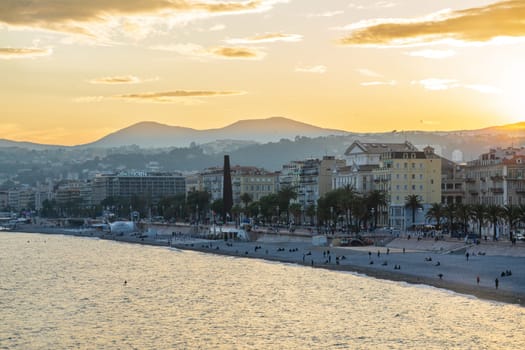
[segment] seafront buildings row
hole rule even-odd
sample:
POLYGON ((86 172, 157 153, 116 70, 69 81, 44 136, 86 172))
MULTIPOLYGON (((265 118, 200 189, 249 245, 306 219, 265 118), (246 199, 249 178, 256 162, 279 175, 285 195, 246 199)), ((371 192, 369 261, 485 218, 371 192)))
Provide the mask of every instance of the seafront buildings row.
MULTIPOLYGON (((305 211, 309 206, 316 206, 319 199, 331 190, 347 187, 359 193, 365 194, 375 190, 384 191, 388 204, 380 209, 379 225, 403 230, 414 224, 422 225, 428 222, 426 214, 433 203, 493 204, 502 206, 525 204, 525 148, 517 147, 491 149, 474 160, 463 164, 455 163, 436 154, 430 145, 421 151, 409 142, 399 143, 367 143, 355 141, 347 149, 342 160, 332 156, 315 159, 295 160, 283 165, 279 171, 270 171, 252 166, 232 166, 231 171, 233 199, 234 205, 242 205, 242 195, 247 193, 254 202, 289 186, 297 192, 297 198, 293 200, 305 211), (421 205, 412 223, 412 215, 406 205, 407 196, 418 196, 421 205)), ((193 191, 207 191, 212 202, 222 198, 223 182, 223 167, 214 167, 190 174, 154 171, 125 171, 97 174, 94 178, 84 181, 63 181, 41 184, 35 187, 20 185, 0 192, 0 211, 9 209, 13 211, 40 210, 45 200, 53 200, 59 203, 79 202, 88 207, 97 205, 109 197, 129 198, 133 196, 146 196, 154 204, 164 197, 187 194, 193 191)))

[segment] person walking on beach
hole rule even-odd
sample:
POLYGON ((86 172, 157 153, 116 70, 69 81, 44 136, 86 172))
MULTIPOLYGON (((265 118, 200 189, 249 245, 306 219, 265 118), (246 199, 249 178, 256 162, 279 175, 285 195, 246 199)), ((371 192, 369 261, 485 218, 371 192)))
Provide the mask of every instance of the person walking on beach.
POLYGON ((469 252, 466 252, 466 260, 468 261, 469 260, 469 256, 470 256, 469 252))
POLYGON ((476 279, 477 283, 478 286, 480 282, 480 279, 479 274, 476 279))
POLYGON ((499 281, 497 277, 495 280, 495 288, 498 289, 499 285, 499 281))

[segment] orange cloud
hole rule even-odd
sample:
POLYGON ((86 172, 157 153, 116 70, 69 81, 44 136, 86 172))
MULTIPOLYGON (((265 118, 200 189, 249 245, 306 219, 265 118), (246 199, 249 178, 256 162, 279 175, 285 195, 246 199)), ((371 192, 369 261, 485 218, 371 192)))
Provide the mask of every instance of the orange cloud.
POLYGON ((97 78, 90 80, 90 83, 95 84, 133 84, 140 83, 141 79, 137 77, 129 75, 127 76, 121 76, 107 77, 97 78))
POLYGON ((453 40, 461 42, 487 42, 500 37, 525 37, 525 0, 509 0, 494 3, 486 6, 442 13, 438 16, 430 16, 426 18, 414 20, 400 19, 381 19, 356 24, 349 27, 352 31, 349 35, 339 41, 345 45, 376 45, 380 46, 420 44, 446 40, 453 40))
MULTIPOLYGON (((91 37, 96 37, 100 35, 100 30, 95 30, 92 26, 114 26, 116 21, 118 26, 125 27, 124 23, 117 23, 124 18, 145 17, 154 18, 156 23, 172 23, 178 20, 185 22, 193 18, 200 18, 219 15, 267 11, 277 4, 286 2, 289 0, 251 0, 247 1, 235 0, 210 1, 204 0, 119 0, 85 1, 41 0, 27 0, 23 1, 0 1, 0 22, 12 27, 20 27, 42 29, 75 34, 80 34, 91 37)), ((139 23, 150 27, 153 23, 139 23)))
POLYGON ((255 59, 260 58, 262 54, 258 51, 250 48, 236 47, 219 47, 210 49, 210 52, 215 55, 221 57, 229 58, 250 59, 255 59))
POLYGON ((114 99, 121 99, 130 101, 145 102, 166 102, 170 103, 184 101, 184 99, 191 98, 213 97, 224 96, 241 95, 245 93, 241 91, 217 91, 195 90, 175 90, 177 91, 155 92, 151 92, 115 95, 110 97, 114 99))
POLYGON ((234 44, 241 44, 262 43, 285 42, 298 42, 302 40, 302 35, 294 34, 272 33, 265 33, 267 34, 258 35, 251 37, 247 38, 231 39, 226 40, 227 43, 234 44))
POLYGON ((44 56, 48 56, 52 54, 52 49, 28 48, 0 48, 0 59, 8 59, 31 58, 44 56))

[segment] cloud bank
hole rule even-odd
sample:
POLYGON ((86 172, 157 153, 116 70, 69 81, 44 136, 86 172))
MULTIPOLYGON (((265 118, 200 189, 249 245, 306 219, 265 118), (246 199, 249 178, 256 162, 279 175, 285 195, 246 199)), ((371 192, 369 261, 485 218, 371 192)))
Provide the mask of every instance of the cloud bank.
POLYGON ((0 48, 0 59, 4 59, 9 60, 9 59, 32 58, 45 56, 48 56, 52 54, 52 49, 30 48, 0 48))
POLYGON ((486 6, 455 11, 444 11, 419 19, 378 19, 359 22, 346 27, 351 30, 350 34, 340 40, 343 45, 398 46, 420 44, 425 44, 443 41, 452 41, 462 43, 486 43, 503 37, 516 39, 525 37, 525 0, 509 0, 494 3, 486 6))
POLYGON ((177 90, 173 91, 151 92, 122 94, 109 96, 88 96, 75 98, 74 102, 80 103, 99 102, 107 100, 122 100, 132 102, 155 103, 183 103, 190 104, 199 103, 199 98, 241 95, 247 93, 243 91, 224 91, 202 90, 177 90))
POLYGON ((230 39, 226 40, 227 43, 232 44, 257 44, 262 43, 285 42, 298 42, 302 40, 302 35, 296 34, 271 33, 265 33, 267 34, 257 35, 252 37, 244 38, 238 38, 230 39))
POLYGON ((151 27, 162 25, 172 26, 177 23, 183 23, 200 18, 206 18, 214 16, 261 12, 271 10, 276 4, 289 2, 286 0, 221 0, 217 1, 203 0, 95 0, 88 1, 41 0, 26 0, 22 1, 0 1, 0 22, 12 28, 27 28, 47 30, 72 34, 79 34, 93 38, 108 36, 108 31, 151 31, 151 27))
POLYGON ((128 76, 121 76, 105 77, 97 78, 90 80, 90 83, 95 84, 136 84, 141 82, 143 81, 139 78, 131 75, 126 75, 128 76))

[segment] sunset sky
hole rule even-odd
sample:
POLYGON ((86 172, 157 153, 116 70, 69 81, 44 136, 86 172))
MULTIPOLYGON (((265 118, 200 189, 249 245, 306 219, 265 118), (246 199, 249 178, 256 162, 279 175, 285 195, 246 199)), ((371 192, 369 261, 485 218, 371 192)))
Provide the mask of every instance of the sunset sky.
POLYGON ((525 1, 436 0, 215 0, 0 0, 0 139, 67 145, 86 143, 140 121, 156 121, 164 124, 202 129, 223 127, 238 120, 281 116, 323 127, 350 131, 441 130, 471 129, 524 121, 525 93, 525 1))

